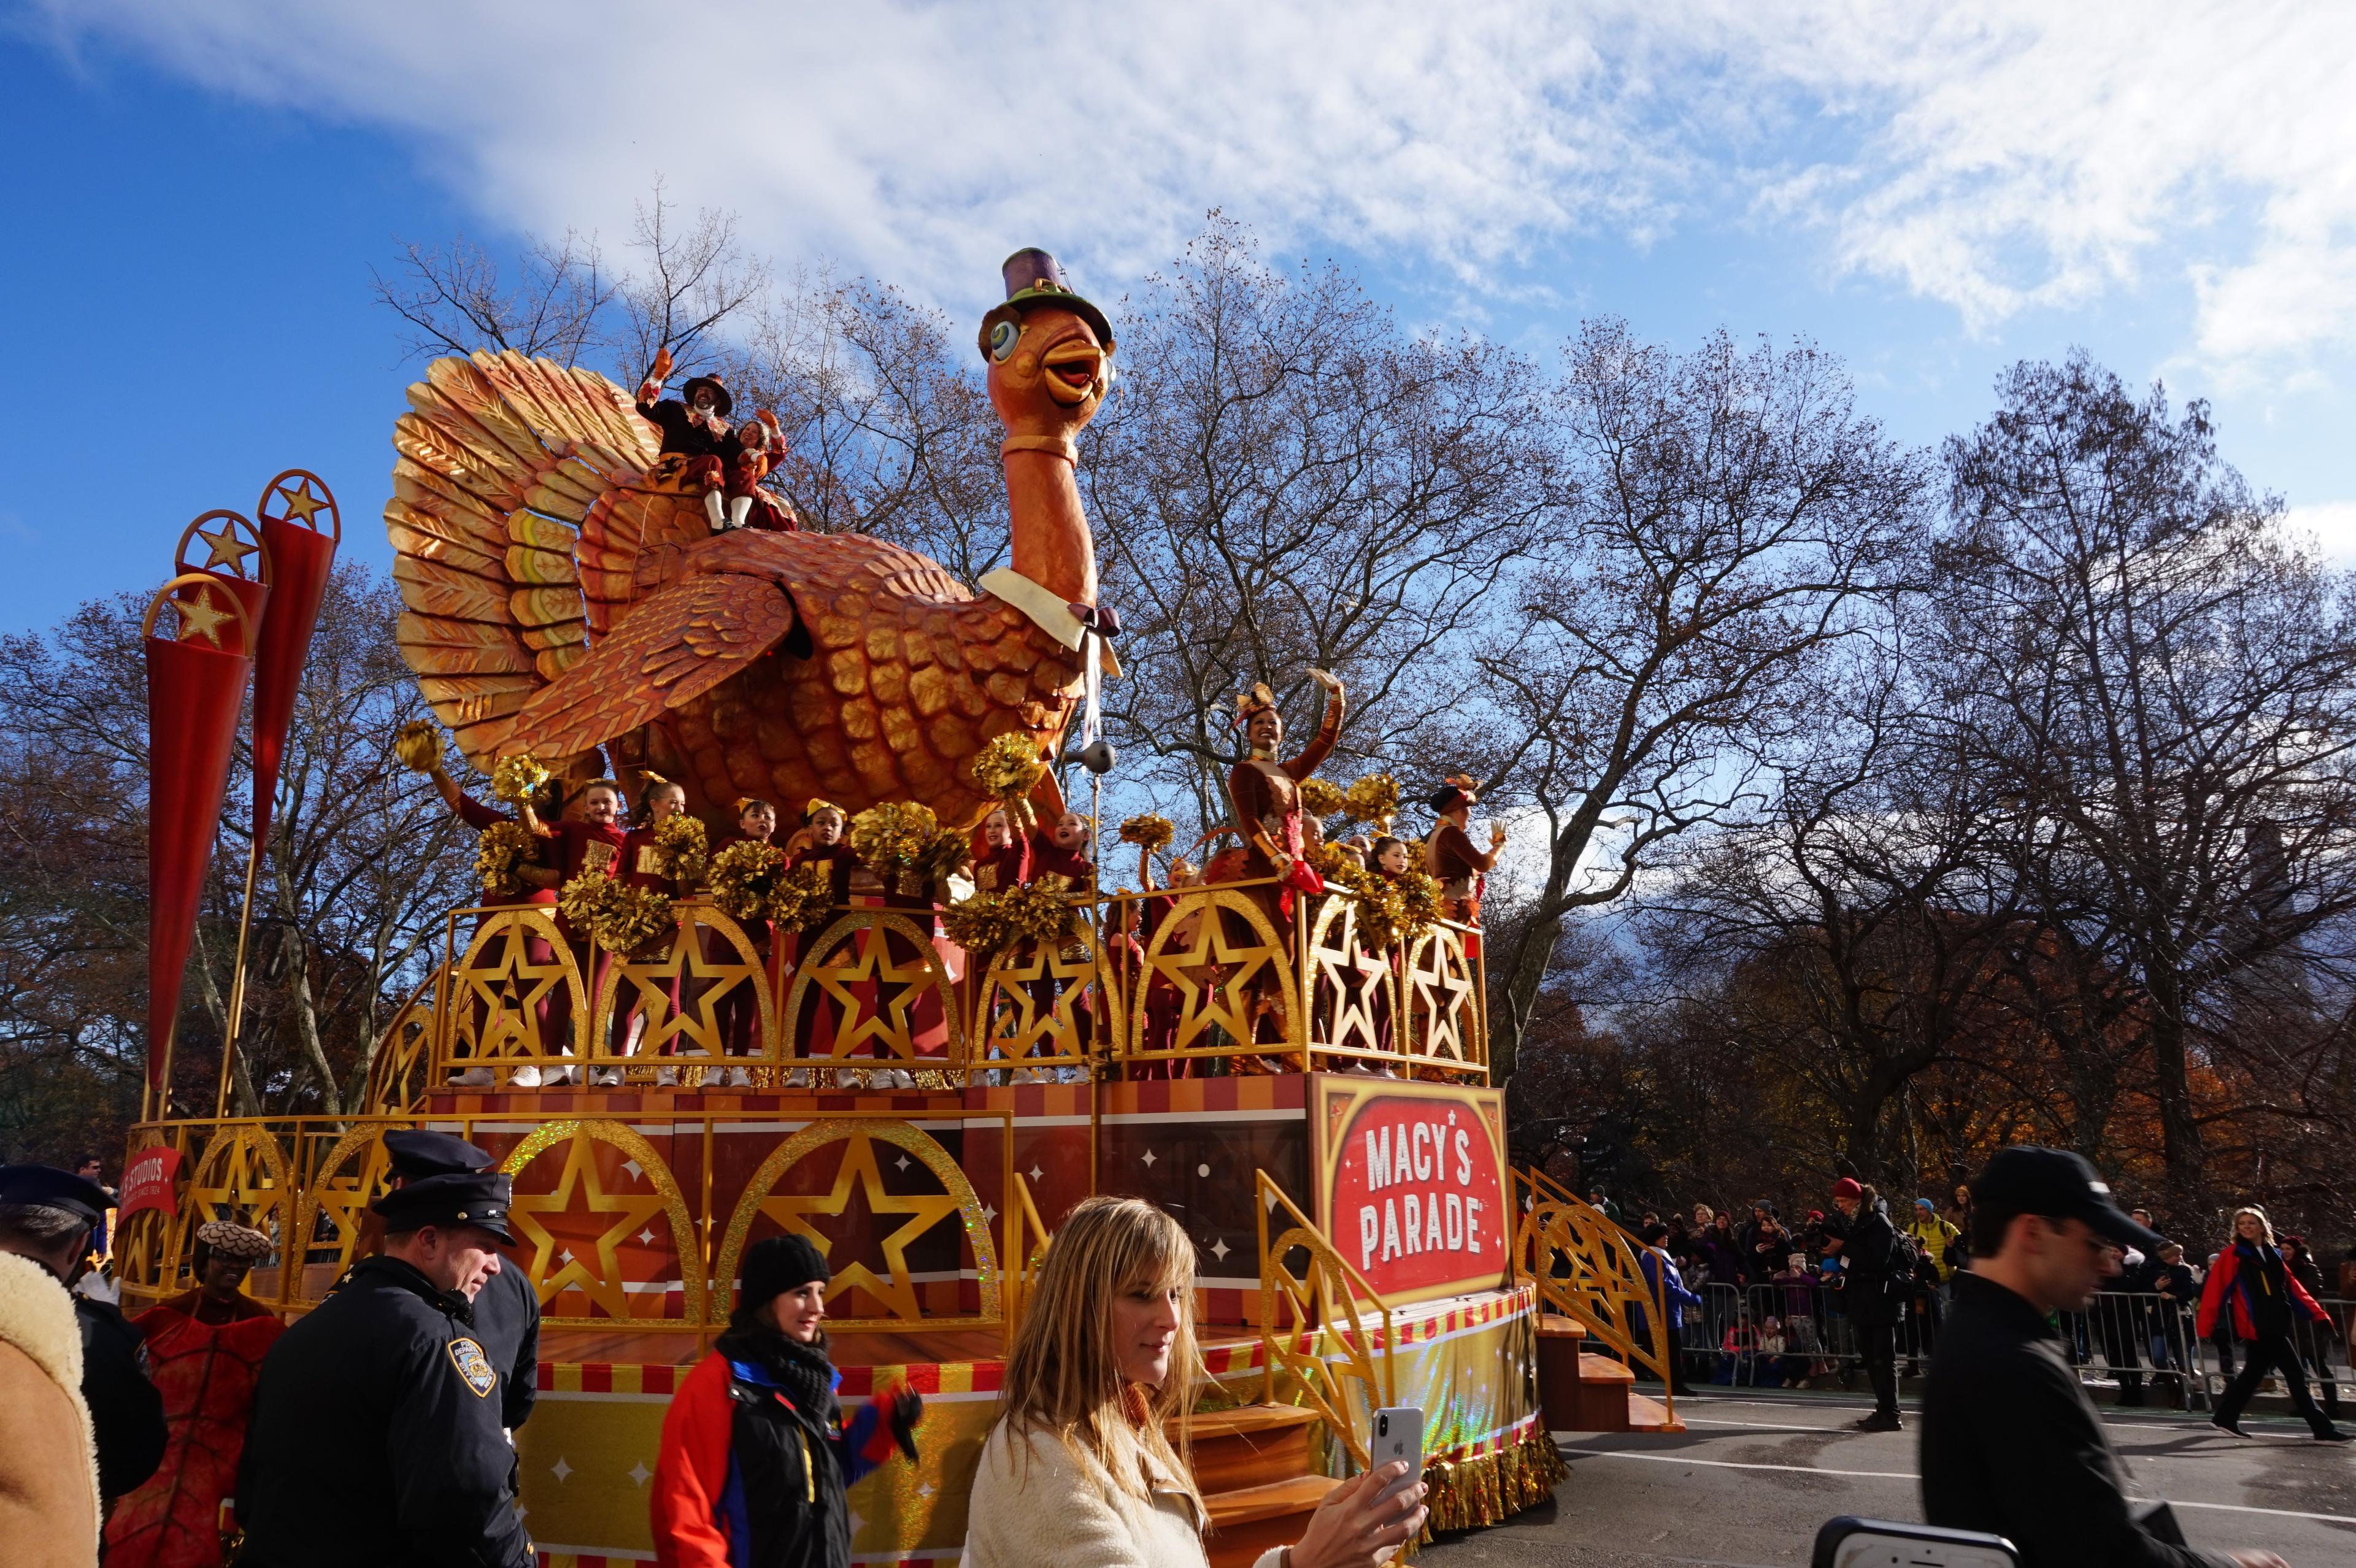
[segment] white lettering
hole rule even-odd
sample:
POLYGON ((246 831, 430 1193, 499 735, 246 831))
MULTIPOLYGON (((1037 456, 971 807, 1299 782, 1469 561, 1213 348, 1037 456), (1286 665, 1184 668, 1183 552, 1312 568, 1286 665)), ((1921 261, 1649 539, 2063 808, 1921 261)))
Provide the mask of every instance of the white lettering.
POLYGON ((1472 1170, 1469 1136, 1466 1129, 1459 1128, 1453 1136, 1458 1164, 1457 1180, 1460 1186, 1468 1185, 1472 1170))
POLYGON ((1371 1265, 1375 1251, 1380 1240, 1380 1222, 1373 1205, 1361 1205, 1359 1215, 1359 1225, 1362 1246, 1362 1269, 1371 1265))
POLYGON ((1477 1240, 1477 1227, 1479 1212, 1483 1206, 1480 1200, 1467 1197, 1465 1200, 1465 1250, 1476 1252, 1481 1251, 1481 1244, 1477 1240))
POLYGON ((1411 1170, 1414 1179, 1428 1180, 1432 1175, 1429 1143, 1430 1130, 1427 1125, 1419 1122, 1412 1125, 1411 1135, 1408 1140, 1412 1151, 1411 1170))
POLYGON ((1402 1253, 1398 1215, 1392 1200, 1386 1200, 1384 1205, 1384 1234, 1380 1261, 1387 1262, 1402 1253))
POLYGON ((1365 1153, 1368 1191, 1377 1191, 1391 1183, 1394 1175, 1390 1154, 1390 1128, 1384 1127, 1379 1129, 1370 1129, 1365 1136, 1365 1153))
POLYGON ((1425 1251, 1437 1252, 1442 1249, 1441 1209, 1437 1193, 1428 1196, 1426 1210, 1426 1233, 1425 1251))
POLYGON ((1420 1200, 1418 1194, 1411 1192, 1404 1197, 1405 1216, 1405 1251, 1408 1255, 1418 1255, 1423 1249, 1422 1238, 1423 1232, 1420 1218, 1420 1200))
POLYGON ((1446 1218, 1446 1246, 1452 1251, 1463 1250, 1464 1234, 1463 1217, 1463 1201, 1458 1193, 1450 1193, 1445 1196, 1446 1218))

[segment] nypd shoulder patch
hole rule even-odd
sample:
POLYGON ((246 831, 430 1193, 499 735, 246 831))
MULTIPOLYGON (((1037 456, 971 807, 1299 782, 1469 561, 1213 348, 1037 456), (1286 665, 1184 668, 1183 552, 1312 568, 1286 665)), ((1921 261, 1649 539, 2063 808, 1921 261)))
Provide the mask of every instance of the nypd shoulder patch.
POLYGON ((486 1396, 497 1383, 498 1376, 478 1343, 471 1339, 462 1337, 449 1342, 447 1349, 454 1365, 464 1381, 478 1398, 486 1396))

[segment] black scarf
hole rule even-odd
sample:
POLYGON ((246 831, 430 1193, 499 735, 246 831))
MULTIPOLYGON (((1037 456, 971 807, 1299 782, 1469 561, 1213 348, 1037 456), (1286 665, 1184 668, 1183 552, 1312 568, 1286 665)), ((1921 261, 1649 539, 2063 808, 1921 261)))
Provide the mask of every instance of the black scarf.
POLYGON ((757 1366, 781 1388, 794 1407, 822 1431, 830 1431, 840 1420, 834 1388, 834 1374, 823 1333, 816 1342, 808 1344, 758 1324, 736 1323, 716 1341, 715 1349, 731 1360, 757 1366))

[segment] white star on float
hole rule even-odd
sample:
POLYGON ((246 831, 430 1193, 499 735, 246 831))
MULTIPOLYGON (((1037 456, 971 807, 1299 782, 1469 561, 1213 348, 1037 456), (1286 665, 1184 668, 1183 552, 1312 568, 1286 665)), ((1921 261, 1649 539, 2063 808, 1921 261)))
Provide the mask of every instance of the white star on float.
POLYGON ((623 1168, 634 1179, 641 1179, 644 1173, 642 1168, 634 1158, 624 1161, 623 1168))
POLYGON ((649 1228, 641 1230, 637 1238, 642 1245, 650 1245, 654 1238, 654 1234, 649 1228))
POLYGON ((905 1172, 907 1168, 910 1163, 905 1154, 901 1154, 894 1162, 896 1168, 905 1172))
POLYGON ((1231 1249, 1226 1246, 1223 1237, 1215 1240, 1210 1250, 1214 1255, 1222 1263, 1231 1249))
POLYGON ((1156 1161, 1156 1157, 1149 1147, 1144 1152, 1141 1157, 1143 1163, 1150 1168, 1156 1161))
POLYGON ((232 575, 245 577, 245 559, 258 550, 259 547, 243 541, 236 533, 233 524, 224 521, 215 532, 198 529, 197 537, 206 542, 208 550, 205 571, 226 564, 232 575))
POLYGON ((1036 1182, 1043 1179, 1044 1173, 1040 1167, 1035 1163, 1027 1175, 1032 1181, 1036 1182))
POLYGON ((650 1476, 641 1461, 635 1464, 631 1470, 626 1473, 633 1479, 635 1485, 642 1488, 650 1476))
POLYGON ((560 1483, 567 1479, 573 1469, 562 1456, 551 1468, 560 1483))
POLYGON ((998 1216, 998 1212, 992 1205, 985 1204, 983 1211, 986 1223, 993 1223, 998 1216))
POLYGON ((574 1261, 574 1254, 569 1247, 562 1250, 560 1254, 561 1260, 566 1264, 570 1264, 574 1261))
POLYGON ((916 1495, 922 1498, 929 1498, 933 1493, 935 1489, 928 1481, 919 1484, 916 1489, 916 1495))

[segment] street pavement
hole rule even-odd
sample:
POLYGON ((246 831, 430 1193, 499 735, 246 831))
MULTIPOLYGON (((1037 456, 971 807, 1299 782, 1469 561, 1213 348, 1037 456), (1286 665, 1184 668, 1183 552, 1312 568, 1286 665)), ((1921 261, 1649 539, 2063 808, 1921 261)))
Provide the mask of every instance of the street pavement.
MULTIPOLYGON (((1412 1559, 1433 1568, 1524 1565, 1632 1568, 1703 1564, 1744 1568, 1805 1568, 1818 1526, 1836 1515, 1920 1520, 1919 1439, 1910 1404, 1907 1432, 1867 1435, 1847 1429, 1870 1404, 1845 1395, 1737 1390, 1676 1401, 1687 1434, 1556 1435, 1571 1472, 1553 1500, 1492 1529, 1440 1540, 1412 1559)), ((2298 1568, 2335 1568, 2356 1561, 2356 1446, 2313 1445, 2297 1420, 2245 1416, 2246 1442, 2213 1431, 2201 1414, 2104 1411, 2137 1498, 2169 1498, 2190 1541, 2211 1549, 2266 1548, 2298 1568)))

